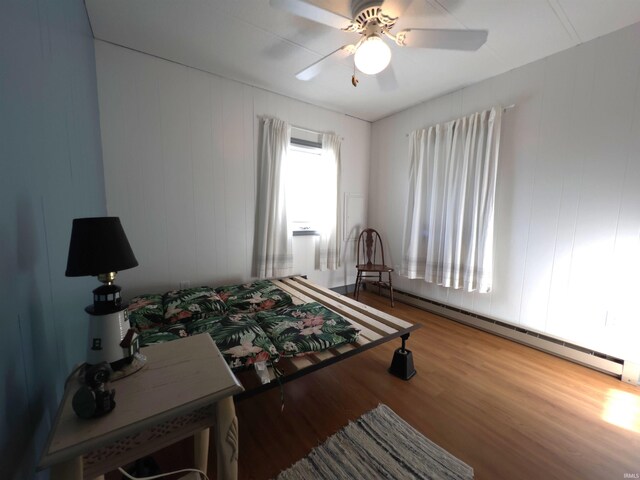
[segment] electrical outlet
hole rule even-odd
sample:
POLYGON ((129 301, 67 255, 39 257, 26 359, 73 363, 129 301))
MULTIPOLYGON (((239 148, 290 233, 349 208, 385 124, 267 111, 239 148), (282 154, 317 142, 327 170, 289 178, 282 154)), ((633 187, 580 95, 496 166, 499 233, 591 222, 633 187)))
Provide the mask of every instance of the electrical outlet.
POLYGON ((190 280, 183 280, 179 282, 179 286, 181 290, 182 289, 190 288, 191 284, 190 280))

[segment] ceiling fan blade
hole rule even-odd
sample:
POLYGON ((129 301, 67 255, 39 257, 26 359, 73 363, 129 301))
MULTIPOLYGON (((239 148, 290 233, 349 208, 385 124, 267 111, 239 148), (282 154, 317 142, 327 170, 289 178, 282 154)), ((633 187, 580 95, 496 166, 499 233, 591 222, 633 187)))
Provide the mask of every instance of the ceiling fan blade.
POLYGON ((376 78, 380 87, 383 92, 388 92, 396 90, 398 88, 398 84, 396 76, 392 64, 389 64, 384 70, 376 75, 376 78))
POLYGON ((458 30, 436 29, 404 29, 396 35, 398 45, 414 47, 444 49, 463 50, 473 51, 478 49, 487 41, 488 31, 484 30, 458 30))
POLYGON ((306 81, 310 80, 319 74, 326 66, 335 61, 346 58, 355 52, 355 45, 345 45, 317 61, 308 67, 302 70, 295 75, 300 80, 306 81))
POLYGON ((381 8, 384 13, 385 14, 391 17, 396 18, 400 17, 409 6, 413 0, 385 0, 381 8))
POLYGON ((323 24, 339 29, 347 28, 351 23, 351 19, 347 18, 343 16, 309 3, 302 0, 270 0, 270 5, 274 7, 304 18, 323 24))

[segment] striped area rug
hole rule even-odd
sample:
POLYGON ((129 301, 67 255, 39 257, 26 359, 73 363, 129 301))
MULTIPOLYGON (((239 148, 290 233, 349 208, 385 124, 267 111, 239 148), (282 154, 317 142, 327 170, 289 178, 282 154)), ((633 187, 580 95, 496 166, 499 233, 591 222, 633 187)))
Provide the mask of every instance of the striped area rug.
POLYGON ((473 469, 428 439, 398 416, 386 405, 381 404, 376 408, 368 412, 330 437, 321 445, 313 449, 309 455, 278 475, 277 480, 344 479, 361 479, 365 480, 380 479, 473 479, 473 469))

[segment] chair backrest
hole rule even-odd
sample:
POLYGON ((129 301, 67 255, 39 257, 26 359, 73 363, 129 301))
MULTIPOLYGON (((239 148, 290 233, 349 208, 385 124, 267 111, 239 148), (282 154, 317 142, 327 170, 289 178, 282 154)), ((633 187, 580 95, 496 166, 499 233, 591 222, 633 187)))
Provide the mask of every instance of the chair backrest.
POLYGON ((384 256, 384 252, 381 238, 379 234, 375 229, 367 228, 361 232, 358 238, 357 255, 356 264, 375 264, 385 265, 384 256))

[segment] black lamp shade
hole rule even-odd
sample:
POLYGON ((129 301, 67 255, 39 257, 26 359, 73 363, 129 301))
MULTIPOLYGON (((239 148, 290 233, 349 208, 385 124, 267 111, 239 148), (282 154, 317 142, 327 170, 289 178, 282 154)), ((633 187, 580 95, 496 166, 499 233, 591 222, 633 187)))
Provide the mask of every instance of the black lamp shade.
POLYGON ((74 218, 73 223, 66 270, 65 275, 69 277, 82 276, 95 276, 112 272, 116 272, 135 267, 138 263, 133 253, 120 221, 119 217, 74 218))

